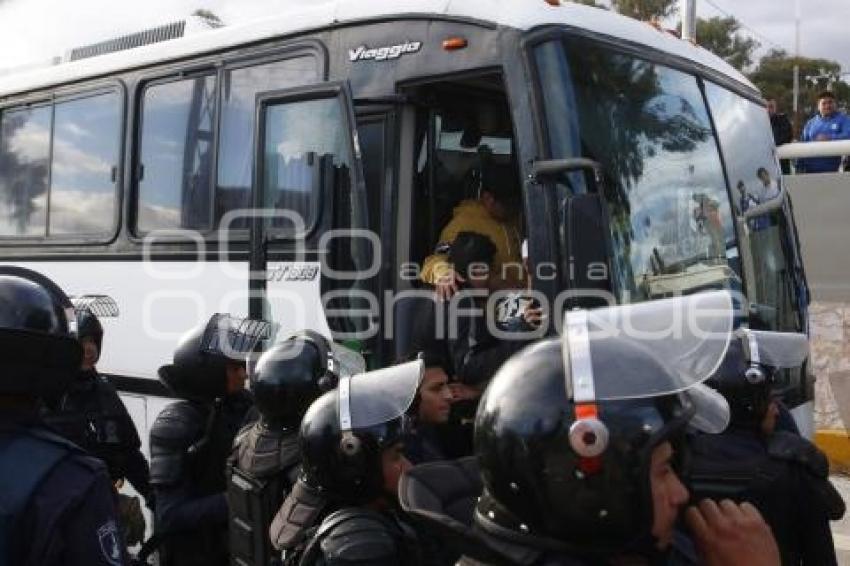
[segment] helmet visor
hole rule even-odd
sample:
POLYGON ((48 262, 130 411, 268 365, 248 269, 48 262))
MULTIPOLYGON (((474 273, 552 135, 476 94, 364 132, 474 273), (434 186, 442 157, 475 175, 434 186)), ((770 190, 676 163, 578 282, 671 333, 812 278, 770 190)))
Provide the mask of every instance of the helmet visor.
POLYGON ((734 311, 731 296, 726 290, 655 301, 583 311, 571 311, 566 314, 563 346, 565 367, 569 368, 568 391, 575 402, 586 402, 661 396, 680 392, 706 380, 716 371, 724 357, 732 335, 734 311))
POLYGON ((88 311, 100 318, 113 318, 119 316, 119 308, 117 303, 112 297, 105 295, 81 295, 83 296, 69 297, 76 311, 88 311))
POLYGON ((334 369, 340 378, 345 377, 349 377, 366 372, 366 362, 362 355, 355 351, 347 347, 330 341, 330 347, 334 361, 338 365, 334 369))
POLYGON ((420 360, 415 361, 356 375, 342 380, 350 382, 346 384, 340 383, 340 415, 343 428, 361 429, 389 422, 402 416, 409 410, 416 396, 424 371, 424 363, 420 360), (348 406, 350 427, 345 427, 345 398, 344 389, 348 388, 348 406))
POLYGON ((694 412, 688 423, 690 427, 699 431, 710 434, 718 434, 724 431, 730 423, 731 413, 727 400, 718 392, 703 384, 695 384, 685 392, 689 402, 694 408, 694 412))
POLYGON ((809 355, 809 341, 806 335, 798 333, 777 332, 750 330, 740 330, 739 332, 747 348, 749 362, 777 368, 796 368, 801 367, 809 355))
POLYGON ((222 356, 234 360, 244 360, 247 354, 252 353, 259 342, 273 339, 277 329, 276 325, 262 320, 245 319, 219 313, 212 316, 205 330, 200 347, 202 352, 222 356))

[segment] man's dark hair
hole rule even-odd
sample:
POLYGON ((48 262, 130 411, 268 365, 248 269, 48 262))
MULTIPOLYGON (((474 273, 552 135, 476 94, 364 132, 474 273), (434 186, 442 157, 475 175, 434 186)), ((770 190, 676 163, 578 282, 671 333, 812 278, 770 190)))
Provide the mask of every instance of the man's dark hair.
POLYGON ((824 91, 820 93, 819 93, 817 97, 818 102, 819 101, 823 99, 827 98, 835 100, 836 98, 834 93, 830 91, 824 91))
POLYGON ((395 363, 400 364, 415 361, 419 359, 423 361, 425 368, 441 367, 447 374, 450 373, 450 363, 446 358, 446 354, 432 344, 416 344, 412 350, 398 359, 395 363))
POLYGON ((490 162, 482 165, 476 174, 476 179, 480 183, 482 192, 489 192, 493 198, 504 206, 511 210, 518 209, 521 202, 521 196, 519 188, 516 181, 516 173, 514 169, 511 165, 490 162))
POLYGON ((482 264, 491 265, 497 250, 495 245, 489 237, 475 232, 460 232, 456 237, 451 246, 449 253, 449 260, 454 266, 454 270, 462 277, 468 279, 470 266, 474 264, 482 264))

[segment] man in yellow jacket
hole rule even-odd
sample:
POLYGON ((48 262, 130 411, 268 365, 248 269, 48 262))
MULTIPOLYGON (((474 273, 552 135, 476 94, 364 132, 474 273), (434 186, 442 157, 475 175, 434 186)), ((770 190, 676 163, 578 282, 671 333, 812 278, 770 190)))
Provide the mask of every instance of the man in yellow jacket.
POLYGON ((442 231, 434 253, 425 259, 421 275, 423 281, 434 286, 439 297, 444 300, 450 299, 458 290, 463 278, 457 274, 448 260, 448 251, 456 236, 462 232, 474 232, 488 237, 495 245, 497 249, 491 270, 491 289, 504 289, 519 288, 524 285, 525 274, 521 254, 521 239, 517 219, 519 193, 502 180, 486 179, 480 191, 478 199, 463 200, 454 210, 452 218, 442 231))

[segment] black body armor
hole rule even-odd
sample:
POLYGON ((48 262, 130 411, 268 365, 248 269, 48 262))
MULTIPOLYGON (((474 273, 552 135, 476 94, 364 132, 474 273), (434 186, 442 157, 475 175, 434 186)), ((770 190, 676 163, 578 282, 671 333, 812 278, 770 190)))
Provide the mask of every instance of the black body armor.
POLYGON ((151 430, 151 481, 157 500, 155 534, 162 537, 161 562, 162 566, 223 565, 228 563, 227 508, 225 493, 227 486, 226 469, 234 438, 251 404, 249 393, 240 393, 212 403, 183 401, 172 404, 161 412, 151 430))
POLYGON ((141 442, 134 424, 114 387, 109 381, 92 370, 80 373, 65 393, 45 410, 43 417, 47 424, 62 436, 73 442, 106 464, 113 481, 126 478, 146 498, 149 492, 149 474, 147 462, 140 451, 141 442))
POLYGON ((273 551, 269 535, 269 527, 276 512, 297 478, 299 459, 296 434, 272 429, 260 422, 243 429, 237 437, 229 464, 227 495, 230 515, 229 528, 231 564, 237 566, 267 566, 272 562, 273 551))

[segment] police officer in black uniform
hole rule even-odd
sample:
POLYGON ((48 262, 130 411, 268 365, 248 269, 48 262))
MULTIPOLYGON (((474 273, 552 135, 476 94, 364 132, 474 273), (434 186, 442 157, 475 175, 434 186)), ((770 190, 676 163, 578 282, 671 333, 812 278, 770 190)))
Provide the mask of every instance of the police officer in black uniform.
POLYGON ((81 449, 48 429, 40 419, 38 399, 60 396, 79 369, 82 351, 74 335, 74 314, 72 305, 64 293, 46 277, 23 268, 1 266, 0 272, 0 432, 0 564, 31 566, 114 566, 126 563, 115 513, 115 502, 108 473, 102 462, 85 454, 81 449))
POLYGON ((177 396, 183 399, 166 407, 158 416, 150 431, 151 481, 156 499, 154 539, 160 546, 160 564, 164 566, 228 565, 228 510, 226 498, 227 479, 226 470, 234 439, 252 405, 251 394, 244 388, 247 377, 245 359, 259 341, 268 338, 269 325, 260 321, 242 320, 218 313, 205 325, 192 330, 183 337, 174 355, 174 363, 159 368, 159 378, 177 396))
POLYGON ((779 409, 773 395, 781 386, 781 369, 801 367, 808 354, 808 338, 803 334, 742 330, 731 346, 725 361, 712 382, 730 403, 732 417, 731 425, 721 436, 697 436, 691 440, 692 453, 691 486, 697 495, 705 497, 724 497, 750 502, 760 510, 778 539, 784 565, 833 565, 837 563, 829 521, 842 519, 846 505, 828 478, 829 469, 827 458, 815 445, 797 434, 775 429, 779 409))
MULTIPOLYGON (((445 497, 420 498, 402 491, 404 505, 412 515, 466 541, 464 564, 506 564, 528 566, 637 564, 696 564, 698 559, 692 546, 676 529, 676 522, 690 495, 676 473, 684 428, 691 425, 716 433, 728 423, 728 408, 720 395, 699 383, 710 376, 723 356, 732 322, 729 294, 710 294, 625 307, 567 313, 564 339, 548 339, 517 354, 500 369, 482 399, 476 421, 475 444, 484 490, 467 525, 436 502, 454 497, 451 486, 464 484, 444 475, 445 497), (666 332, 696 306, 692 301, 702 302, 701 308, 707 315, 699 320, 704 334, 690 335, 686 329, 677 336, 666 332)), ((706 502, 693 512, 701 521, 698 533, 727 531, 732 513, 757 548, 747 550, 739 537, 719 537, 703 563, 734 565, 776 564, 778 553, 767 526, 750 507, 740 508, 706 502)), ((431 465, 435 470, 452 466, 458 478, 464 467, 455 464, 431 465)), ((436 489, 436 482, 423 482, 436 489)))
POLYGON ((237 435, 230 461, 230 478, 228 490, 231 563, 235 565, 269 566, 273 553, 269 531, 274 515, 297 479, 300 468, 300 455, 297 442, 298 427, 310 404, 323 393, 337 386, 339 368, 330 343, 321 335, 312 331, 302 331, 277 344, 263 354, 250 374, 250 386, 260 418, 256 423, 244 427, 237 435))
POLYGON ((375 566, 418 565, 429 553, 422 551, 421 542, 398 508, 397 485, 400 476, 410 465, 404 456, 402 440, 408 428, 408 412, 414 399, 425 368, 419 360, 341 379, 337 390, 326 393, 310 406, 301 424, 300 437, 303 475, 285 503, 281 515, 288 524, 285 529, 300 532, 300 537, 292 536, 288 539, 302 544, 285 548, 284 564, 336 566, 367 564, 375 566), (305 500, 301 487, 306 487, 312 500, 305 500))
POLYGON ((95 365, 100 357, 104 333, 102 325, 93 311, 101 309, 101 305, 114 306, 117 315, 117 306, 109 297, 80 297, 83 307, 75 301, 79 340, 83 349, 83 358, 81 367, 71 385, 59 398, 49 403, 44 418, 49 425, 62 435, 105 462, 114 483, 127 479, 139 494, 147 500, 150 492, 148 463, 141 451, 141 442, 135 426, 114 386, 108 379, 97 372, 95 365))

